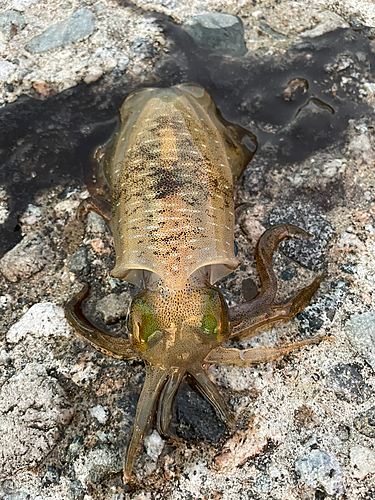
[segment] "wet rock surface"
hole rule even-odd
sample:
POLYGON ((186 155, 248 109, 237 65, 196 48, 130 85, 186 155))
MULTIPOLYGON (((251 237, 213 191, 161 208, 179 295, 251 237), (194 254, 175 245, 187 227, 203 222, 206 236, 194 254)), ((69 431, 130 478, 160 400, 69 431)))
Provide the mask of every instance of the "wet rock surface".
POLYGON ((243 25, 241 19, 235 16, 223 13, 209 13, 196 16, 184 23, 183 27, 195 41, 200 48, 208 50, 224 55, 238 56, 242 56, 247 52, 244 36, 243 25))
POLYGON ((236 3, 231 6, 218 0, 179 2, 137 0, 133 3, 69 2, 63 4, 6 0, 4 12, 0 12, 0 100, 13 103, 0 110, 0 250, 3 259, 32 233, 40 238, 23 254, 9 254, 0 276, 0 448, 1 471, 0 497, 8 500, 33 498, 103 500, 186 500, 192 498, 278 500, 339 498, 370 500, 375 494, 373 459, 375 449, 373 344, 375 203, 373 158, 374 50, 371 8, 348 1, 344 7, 305 2, 236 3), (144 378, 144 366, 138 360, 124 361, 105 357, 75 335, 64 318, 63 304, 87 282, 92 286, 83 311, 93 324, 115 336, 126 336, 127 303, 139 290, 108 277, 115 260, 111 233, 99 216, 90 213, 85 223, 76 219, 76 210, 82 200, 102 187, 91 153, 110 138, 121 102, 132 91, 145 86, 166 86, 194 80, 208 89, 225 118, 242 125, 257 136, 258 150, 236 188, 236 253, 241 265, 219 285, 230 305, 255 297, 259 282, 252 255, 259 235, 271 224, 291 221, 314 234, 302 246, 286 244, 274 257, 280 303, 311 282, 319 272, 326 276, 311 305, 295 319, 255 338, 229 345, 242 348, 285 345, 316 334, 331 335, 336 339, 296 351, 284 359, 254 368, 212 367, 210 371, 233 414, 236 426, 229 432, 208 403, 184 381, 176 397, 172 427, 183 441, 176 443, 163 438, 150 426, 135 467, 135 483, 122 484, 122 464, 144 378), (200 30, 195 40, 180 24, 200 30), (207 24, 196 22, 203 13, 207 24), (227 14, 226 23, 214 21, 227 14))

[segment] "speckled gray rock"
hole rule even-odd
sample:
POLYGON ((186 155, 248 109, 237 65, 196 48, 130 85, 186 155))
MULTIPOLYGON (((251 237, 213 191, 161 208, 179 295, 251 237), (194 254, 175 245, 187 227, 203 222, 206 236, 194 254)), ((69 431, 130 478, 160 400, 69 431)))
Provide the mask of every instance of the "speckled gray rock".
POLYGON ((83 8, 75 11, 69 18, 50 27, 41 34, 31 39, 25 46, 26 50, 34 54, 43 52, 63 46, 71 42, 81 40, 93 33, 95 26, 95 16, 89 9, 83 8))
POLYGON ((326 378, 326 385, 345 398, 350 400, 353 396, 361 399, 370 397, 373 393, 371 387, 366 384, 360 372, 361 366, 356 363, 337 363, 329 372, 326 378))
POLYGON ((90 264, 88 258, 88 251, 86 246, 80 246, 71 256, 67 262, 67 266, 70 271, 77 275, 87 275, 90 271, 90 264))
POLYGON ((247 52, 244 36, 244 31, 242 22, 238 17, 229 14, 212 12, 212 13, 202 14, 194 17, 185 22, 182 26, 192 37, 199 47, 213 51, 225 55, 237 56, 242 56, 247 52))
POLYGON ((345 280, 342 280, 336 283, 331 283, 331 289, 330 293, 326 294, 315 303, 309 306, 296 316, 301 325, 300 328, 301 334, 303 338, 308 338, 314 334, 327 322, 331 323, 333 320, 336 313, 343 305, 347 296, 350 286, 349 282, 345 280))
POLYGON ((10 282, 15 282, 20 279, 27 279, 43 269, 48 263, 52 263, 54 257, 54 253, 50 247, 46 238, 40 232, 31 232, 26 235, 21 242, 3 256, 0 262, 0 270, 10 282))
POLYGON ((6 494, 2 497, 1 496, 2 500, 29 500, 30 497, 29 496, 26 492, 20 491, 16 491, 18 492, 14 492, 6 494))
POLYGON ((354 348, 368 363, 375 371, 375 311, 372 310, 364 313, 352 315, 345 325, 345 332, 348 339, 354 348))
POLYGON ((355 426, 358 431, 359 432, 364 435, 371 438, 375 438, 375 406, 373 406, 363 413, 362 413, 355 418, 354 423, 355 426))
POLYGON ((312 450, 309 454, 298 458, 295 464, 295 470, 305 484, 310 487, 313 488, 323 487, 325 491, 328 495, 340 494, 344 494, 344 488, 342 480, 343 474, 339 462, 334 454, 319 450, 312 450))
POLYGON ((312 29, 303 31, 301 34, 302 37, 307 37, 314 38, 322 35, 325 33, 341 28, 349 28, 349 25, 344 19, 334 12, 330 11, 324 11, 315 15, 322 22, 312 29))
POLYGON ((91 450, 86 458, 82 467, 76 465, 76 470, 79 471, 79 477, 88 478, 89 482, 96 484, 100 483, 105 478, 109 475, 122 471, 123 465, 123 457, 115 450, 111 447, 106 445, 101 445, 91 450))
POLYGON ((265 495, 270 493, 272 489, 272 482, 271 477, 267 474, 262 474, 258 476, 257 477, 252 485, 252 488, 256 493, 265 495))
POLYGON ((10 62, 5 60, 1 60, 0 63, 0 82, 7 82, 12 80, 17 69, 16 65, 10 62))
POLYGON ((126 292, 119 294, 110 294, 97 302, 96 307, 97 312, 100 314, 105 324, 112 324, 116 322, 121 318, 123 318, 127 315, 130 303, 130 295, 126 292))
POLYGON ((73 407, 66 394, 55 378, 48 375, 43 365, 36 363, 28 363, 24 369, 12 377, 2 386, 0 396, 0 478, 4 478, 18 470, 27 466, 34 466, 42 460, 50 451, 58 439, 61 428, 68 423, 73 414, 73 407))
POLYGON ((0 31, 8 38, 16 34, 20 30, 24 28, 26 24, 24 16, 21 13, 14 10, 9 10, 0 14, 0 31))
POLYGON ((276 206, 272 211, 269 217, 269 224, 274 225, 282 223, 286 223, 293 224, 301 228, 310 233, 312 237, 302 242, 290 240, 283 242, 280 246, 281 251, 300 264, 311 270, 318 271, 323 268, 324 260, 324 253, 329 240, 333 233, 333 228, 330 222, 325 216, 321 214, 317 207, 312 204, 299 201, 295 203, 287 203, 276 206))
POLYGON ((350 464, 352 468, 352 472, 353 476, 359 479, 362 479, 368 475, 375 472, 375 452, 366 447, 357 445, 350 448, 350 464))
POLYGON ((100 235, 105 233, 107 229, 107 227, 103 218, 99 215, 94 212, 89 212, 87 216, 86 232, 91 233, 96 235, 100 235))
POLYGON ((68 337, 71 330, 64 315, 64 310, 60 307, 51 303, 46 302, 33 305, 22 317, 22 318, 9 329, 6 336, 7 342, 12 343, 17 343, 24 339, 29 333, 34 334, 40 337, 53 337, 55 338, 59 336, 68 337))
POLYGON ((151 59, 157 55, 158 53, 157 51, 152 44, 152 43, 151 39, 147 38, 139 38, 134 41, 130 48, 132 52, 136 55, 141 59, 151 59))

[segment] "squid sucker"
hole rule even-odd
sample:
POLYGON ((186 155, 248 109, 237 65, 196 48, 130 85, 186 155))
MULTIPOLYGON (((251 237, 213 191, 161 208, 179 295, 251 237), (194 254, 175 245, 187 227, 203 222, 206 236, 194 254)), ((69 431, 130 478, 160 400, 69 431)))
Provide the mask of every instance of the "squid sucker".
POLYGON ((124 359, 141 358, 145 361, 146 378, 138 403, 134 424, 124 461, 124 482, 130 482, 136 456, 148 426, 154 416, 158 432, 167 438, 178 439, 171 426, 174 400, 181 382, 188 375, 192 377, 203 395, 210 401, 223 421, 231 427, 234 419, 216 386, 206 373, 205 366, 210 364, 246 367, 275 360, 302 346, 318 343, 327 337, 318 336, 279 348, 238 349, 222 347, 228 340, 250 338, 258 334, 260 328, 289 320, 308 305, 322 280, 321 275, 283 303, 275 303, 277 281, 272 265, 272 256, 283 239, 303 240, 311 235, 292 224, 280 224, 265 231, 256 245, 255 258, 259 279, 258 294, 251 300, 229 308, 221 292, 213 285, 240 265, 234 254, 234 211, 233 188, 253 154, 243 143, 246 130, 223 119, 206 91, 197 84, 182 84, 166 89, 142 89, 130 95, 121 106, 119 126, 105 153, 103 161, 104 175, 109 186, 110 200, 88 198, 80 212, 91 210, 101 214, 112 229, 117 263, 110 275, 137 285, 144 290, 134 297, 130 307, 127 331, 121 338, 116 338, 95 328, 81 312, 81 304, 89 292, 88 284, 65 305, 66 317, 77 333, 99 351, 113 357, 124 359))

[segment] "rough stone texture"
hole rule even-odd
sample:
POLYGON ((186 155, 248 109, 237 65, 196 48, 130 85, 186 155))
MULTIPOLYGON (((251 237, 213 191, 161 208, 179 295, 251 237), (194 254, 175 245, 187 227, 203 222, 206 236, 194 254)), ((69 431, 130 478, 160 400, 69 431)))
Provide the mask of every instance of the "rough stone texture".
POLYGON ((147 38, 139 38, 134 41, 130 48, 133 53, 133 54, 137 55, 142 59, 151 59, 157 55, 158 54, 157 50, 153 47, 151 39, 147 38))
POLYGON ((15 10, 4 11, 0 16, 0 30, 5 36, 9 38, 13 35, 17 33, 17 31, 23 29, 26 24, 24 16, 19 12, 15 10))
POLYGON ((342 470, 336 457, 331 453, 319 450, 313 450, 307 455, 300 457, 296 462, 295 467, 297 474, 299 474, 302 481, 312 488, 323 487, 325 491, 328 495, 340 494, 344 494, 344 488, 342 480, 343 474, 342 470))
POLYGON ((96 234, 100 234, 98 235, 104 234, 107 230, 107 228, 105 222, 103 218, 97 214, 93 212, 89 212, 87 216, 87 220, 86 231, 89 233, 96 234))
POLYGON ((15 75, 17 69, 16 65, 8 61, 4 60, 0 60, 0 82, 6 83, 7 82, 11 82, 15 75))
POLYGON ((9 215, 8 205, 7 201, 8 197, 6 191, 3 187, 0 187, 0 224, 3 224, 7 219, 9 215))
POLYGON ((280 205, 274 208, 269 217, 269 224, 272 225, 283 223, 289 223, 300 227, 312 235, 312 237, 302 242, 290 241, 283 242, 280 247, 286 255, 309 269, 317 271, 322 269, 324 264, 324 256, 327 245, 333 233, 333 227, 329 220, 312 204, 306 203, 297 202, 280 205))
POLYGON ((300 330, 303 337, 306 338, 316 333, 324 325, 331 324, 333 321, 337 310, 342 307, 348 294, 350 285, 348 281, 344 280, 335 283, 331 283, 331 289, 330 293, 326 294, 313 304, 307 307, 300 313, 296 316, 300 323, 300 330))
POLYGON ((23 370, 16 374, 1 387, 0 398, 0 479, 4 479, 18 470, 26 466, 35 466, 47 455, 57 441, 61 428, 68 423, 73 414, 73 408, 65 392, 55 379, 48 375, 43 365, 35 363, 29 363, 23 370))
POLYGON ((347 397, 354 396, 365 399, 372 396, 373 394, 370 387, 366 385, 360 372, 360 366, 355 364, 338 363, 331 369, 327 375, 326 380, 327 387, 331 388, 340 394, 347 397))
POLYGON ((183 28, 190 34, 199 47, 213 51, 224 55, 241 56, 245 54, 247 50, 244 38, 244 34, 243 25, 241 19, 233 15, 222 13, 209 13, 199 15, 187 21, 183 24, 183 28))
POLYGON ((87 275, 90 271, 90 264, 88 260, 88 251, 86 246, 81 246, 72 254, 67 263, 67 266, 69 270, 77 275, 87 275))
POLYGON ((33 305, 23 317, 8 330, 6 338, 9 343, 17 343, 24 339, 26 335, 36 333, 39 337, 62 336, 67 337, 70 333, 70 327, 65 319, 64 312, 62 308, 51 303, 42 303, 33 305))
POLYGON ((357 416, 354 421, 355 428, 362 434, 366 436, 371 438, 375 438, 375 405, 363 413, 357 416))
POLYGON ((0 261, 0 269, 9 281, 14 282, 18 280, 24 280, 29 278, 40 271, 49 263, 53 262, 54 253, 48 243, 48 241, 40 232, 30 232, 24 237, 22 241, 11 250, 4 255, 0 261))
POLYGON ((375 471, 375 452, 363 446, 355 446, 350 449, 350 464, 353 469, 353 475, 355 478, 362 479, 369 474, 373 474, 375 471))
POLYGON ((116 322, 120 319, 126 317, 129 308, 130 302, 129 294, 126 292, 119 294, 110 294, 105 297, 97 302, 96 307, 97 312, 100 314, 105 324, 112 324, 116 322))
POLYGON ((111 474, 120 472, 122 469, 122 463, 123 457, 118 455, 110 446, 102 445, 91 450, 88 454, 84 462, 82 463, 78 460, 76 461, 75 466, 76 474, 81 481, 85 481, 87 480, 92 483, 97 484, 101 482, 105 477, 111 474))
POLYGON ((347 322, 345 326, 345 332, 347 337, 354 348, 368 363, 375 371, 375 311, 372 310, 365 313, 353 315, 347 322))
POLYGON ((46 30, 40 35, 33 38, 26 44, 25 49, 34 54, 35 54, 58 48, 67 45, 68 43, 80 40, 92 34, 95 27, 95 16, 89 9, 83 8, 76 11, 67 19, 52 26, 46 30))
POLYGON ((329 11, 323 11, 317 15, 318 19, 322 22, 314 28, 310 30, 307 30, 301 33, 301 37, 307 37, 314 38, 322 35, 327 32, 342 28, 349 28, 350 25, 341 17, 333 12, 329 11))

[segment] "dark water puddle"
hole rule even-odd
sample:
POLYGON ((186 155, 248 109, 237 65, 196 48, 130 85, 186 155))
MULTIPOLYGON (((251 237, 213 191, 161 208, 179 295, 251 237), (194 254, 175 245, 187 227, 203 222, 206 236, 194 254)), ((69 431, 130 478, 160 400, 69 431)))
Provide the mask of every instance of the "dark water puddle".
POLYGON ((294 47, 284 55, 269 56, 252 54, 236 59, 227 58, 198 48, 184 31, 163 15, 159 20, 171 45, 169 54, 162 57, 155 67, 155 71, 143 85, 131 81, 124 75, 113 75, 111 82, 105 80, 89 86, 82 84, 45 101, 24 97, 0 110, 0 185, 5 185, 9 198, 10 216, 0 230, 0 255, 12 248, 21 238, 19 216, 42 190, 57 186, 67 187, 84 179, 83 172, 91 169, 91 154, 95 147, 104 141, 112 129, 113 119, 126 96, 138 87, 148 85, 167 87, 178 83, 192 81, 199 83, 209 91, 225 118, 249 129, 257 136, 261 151, 256 154, 267 155, 280 163, 301 161, 318 149, 343 141, 349 119, 369 115, 372 110, 358 98, 358 84, 340 86, 342 76, 358 75, 352 81, 367 80, 375 67, 375 59, 369 48, 369 41, 365 34, 348 29, 332 32, 294 47))

